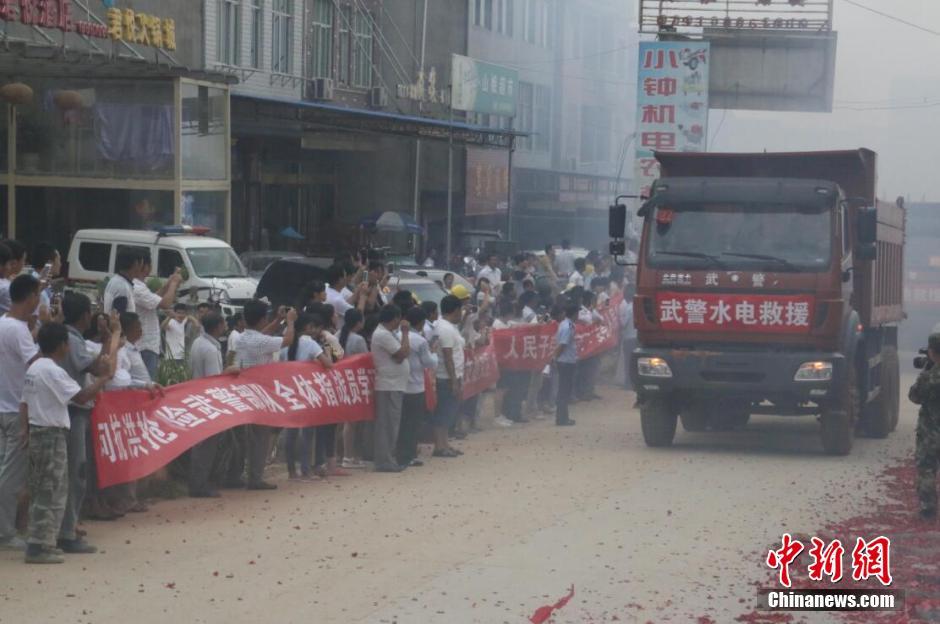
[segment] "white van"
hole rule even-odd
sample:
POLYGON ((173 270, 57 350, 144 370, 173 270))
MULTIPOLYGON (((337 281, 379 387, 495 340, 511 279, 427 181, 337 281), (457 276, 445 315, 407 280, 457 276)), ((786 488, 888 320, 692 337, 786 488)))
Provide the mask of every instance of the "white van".
POLYGON ((258 281, 250 277, 232 248, 224 241, 206 236, 208 228, 181 226, 166 226, 153 231, 110 229, 79 230, 73 238, 68 257, 68 284, 77 288, 88 287, 93 288, 103 280, 115 274, 115 263, 118 253, 125 248, 143 248, 150 252, 153 263, 152 276, 167 278, 179 267, 183 267, 184 280, 179 289, 179 300, 193 304, 203 301, 212 301, 221 304, 224 315, 230 315, 240 311, 244 304, 254 296, 258 281))

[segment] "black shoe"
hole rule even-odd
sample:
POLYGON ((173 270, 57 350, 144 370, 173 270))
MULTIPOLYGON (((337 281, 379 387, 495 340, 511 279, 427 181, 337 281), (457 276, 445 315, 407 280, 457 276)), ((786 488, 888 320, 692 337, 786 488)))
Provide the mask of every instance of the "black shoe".
POLYGON ((222 496, 217 490, 209 489, 204 490, 190 491, 189 496, 193 498, 219 498, 222 496))
POLYGON ((925 508, 920 510, 920 517, 924 520, 935 520, 937 517, 937 508, 925 508))
POLYGON ((424 466, 424 462, 420 460, 416 459, 412 459, 408 464, 408 466, 413 467, 419 467, 424 466))
POLYGON ((277 489, 277 485, 270 483, 262 481, 257 482, 249 483, 244 487, 249 490, 272 490, 277 489))
POLYGON ((568 420, 564 421, 560 421, 556 422, 556 426, 573 426, 577 423, 576 422, 575 420, 569 418, 568 420))
POLYGON ((80 538, 71 540, 63 539, 57 540, 57 545, 64 553, 71 554, 92 554, 97 552, 97 548, 80 538))
POLYGON ((246 483, 241 479, 236 478, 227 480, 222 484, 222 489, 241 489, 246 487, 246 483))
POLYGON ((386 473, 399 473, 406 469, 402 466, 395 465, 397 466, 383 466, 375 468, 375 472, 386 473))

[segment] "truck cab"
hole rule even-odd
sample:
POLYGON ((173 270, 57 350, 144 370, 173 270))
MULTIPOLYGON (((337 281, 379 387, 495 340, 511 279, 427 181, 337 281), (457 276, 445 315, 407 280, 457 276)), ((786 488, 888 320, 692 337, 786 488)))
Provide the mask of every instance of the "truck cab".
POLYGON ((856 429, 884 438, 896 426, 898 406, 897 322, 904 318, 900 307, 904 209, 877 200, 874 190, 874 152, 859 151, 791 154, 657 154, 664 172, 638 214, 644 219, 638 264, 634 320, 640 345, 631 356, 631 372, 640 403, 644 437, 651 447, 672 444, 678 419, 689 431, 726 430, 744 426, 753 413, 820 417, 823 446, 831 454, 848 454, 856 429))

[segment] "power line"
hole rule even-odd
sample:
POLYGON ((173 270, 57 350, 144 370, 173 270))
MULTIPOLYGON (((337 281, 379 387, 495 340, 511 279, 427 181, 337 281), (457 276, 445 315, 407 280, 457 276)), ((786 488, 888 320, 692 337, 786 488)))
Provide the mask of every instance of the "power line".
POLYGON ((844 2, 888 19, 936 36, 940 36, 940 31, 936 31, 893 15, 881 11, 867 6, 860 3, 855 0, 843 0, 844 2))
POLYGON ((940 106, 940 101, 917 104, 888 106, 871 106, 867 107, 861 106, 834 106, 834 109, 838 110, 861 111, 877 111, 900 110, 926 109, 940 106))

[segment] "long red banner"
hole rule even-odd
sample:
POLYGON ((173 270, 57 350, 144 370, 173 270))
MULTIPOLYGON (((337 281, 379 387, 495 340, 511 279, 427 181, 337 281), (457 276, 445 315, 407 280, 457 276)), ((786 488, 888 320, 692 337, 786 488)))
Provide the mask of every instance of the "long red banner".
POLYGON ((374 370, 371 354, 365 354, 343 360, 329 370, 314 362, 287 362, 251 368, 238 373, 195 380, 165 388, 161 396, 151 397, 147 391, 133 390, 103 393, 98 399, 92 415, 92 427, 99 486, 105 487, 142 478, 161 468, 199 442, 233 427, 246 424, 259 424, 278 427, 302 427, 374 419, 374 370))
MULTIPOLYGON (((556 346, 557 323, 524 325, 493 331, 493 343, 496 349, 499 367, 506 370, 523 371, 535 371, 540 370, 550 363, 556 346)), ((579 322, 576 327, 576 336, 579 358, 585 359, 615 348, 619 345, 620 326, 618 309, 623 296, 617 295, 602 308, 598 309, 603 320, 591 324, 579 322)))
MULTIPOLYGON (((99 398, 92 416, 95 456, 100 487, 105 487, 142 478, 164 466, 193 446, 215 434, 240 425, 255 424, 277 427, 303 427, 374 419, 373 392, 375 374, 371 354, 344 359, 329 370, 313 362, 286 362, 251 368, 235 374, 195 380, 169 387, 160 396, 151 396, 147 391, 133 390, 103 393, 99 398)), ((490 345, 466 351, 462 398, 466 400, 496 385, 500 369, 532 371, 540 370, 550 362, 555 346, 556 323, 524 326, 494 331, 494 340, 490 345)), ((617 347, 619 334, 618 299, 602 310, 603 322, 577 325, 578 356, 585 358, 617 347)))

